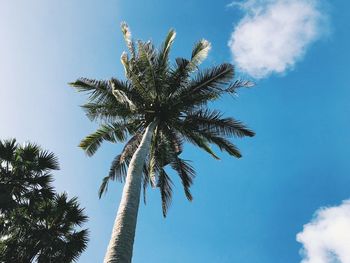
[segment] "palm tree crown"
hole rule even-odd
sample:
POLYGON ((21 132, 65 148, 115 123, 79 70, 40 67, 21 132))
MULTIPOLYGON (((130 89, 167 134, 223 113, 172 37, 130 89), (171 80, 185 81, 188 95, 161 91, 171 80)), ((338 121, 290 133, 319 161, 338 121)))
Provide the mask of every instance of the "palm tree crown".
POLYGON ((144 189, 149 185, 160 188, 163 213, 165 217, 171 199, 172 187, 172 181, 165 167, 168 165, 177 172, 182 182, 185 194, 188 200, 192 200, 190 189, 195 173, 193 167, 185 160, 180 157, 185 141, 192 143, 208 153, 216 159, 220 159, 209 146, 216 145, 221 150, 237 158, 241 157, 239 150, 228 140, 233 137, 254 136, 254 132, 244 126, 241 122, 229 117, 223 117, 220 111, 208 109, 208 103, 217 99, 226 93, 234 94, 239 87, 250 87, 251 83, 247 81, 232 81, 234 74, 234 67, 230 64, 223 64, 200 71, 199 66, 206 57, 211 46, 208 41, 202 40, 195 44, 190 59, 177 58, 174 64, 170 63, 169 56, 170 49, 176 35, 174 30, 170 30, 160 48, 156 49, 151 42, 133 41, 127 25, 123 22, 122 30, 128 51, 122 54, 121 61, 124 67, 126 80, 120 80, 113 78, 109 80, 94 80, 82 78, 70 84, 79 90, 89 93, 89 102, 82 106, 88 117, 101 123, 97 131, 89 135, 81 141, 80 146, 90 155, 94 154, 103 141, 118 142, 126 142, 122 152, 114 158, 108 176, 104 178, 99 191, 100 197, 107 189, 109 180, 124 180, 128 165, 139 144, 145 129, 151 124, 155 125, 149 153, 144 163, 143 175, 143 185, 144 189))

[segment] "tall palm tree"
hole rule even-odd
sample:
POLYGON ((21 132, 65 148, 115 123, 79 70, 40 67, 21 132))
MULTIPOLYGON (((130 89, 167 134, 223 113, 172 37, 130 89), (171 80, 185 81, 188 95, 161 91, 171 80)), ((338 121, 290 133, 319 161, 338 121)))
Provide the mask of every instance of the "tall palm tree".
POLYGON ((40 263, 53 262, 74 262, 87 246, 88 234, 86 229, 76 230, 76 226, 81 226, 88 219, 82 208, 80 208, 77 198, 68 199, 66 194, 56 194, 50 183, 53 181, 51 171, 59 169, 57 159, 54 154, 43 150, 37 145, 29 143, 21 146, 14 140, 0 141, 0 188, 1 192, 0 211, 0 262, 16 262, 21 263, 36 262, 40 263))
POLYGON ((177 58, 172 65, 169 60, 169 52, 175 37, 175 30, 170 30, 161 47, 157 50, 151 42, 133 41, 128 26, 123 22, 121 27, 129 53, 124 52, 121 57, 125 72, 126 80, 111 79, 106 81, 82 78, 70 84, 79 90, 89 94, 88 103, 82 106, 88 117, 101 123, 97 131, 89 135, 81 141, 80 145, 88 155, 93 155, 100 146, 103 141, 118 142, 126 142, 122 152, 114 158, 108 176, 103 179, 99 192, 100 197, 107 189, 109 180, 125 181, 123 192, 104 262, 130 263, 131 259, 141 190, 142 184, 144 189, 149 185, 160 188, 163 213, 165 217, 170 203, 172 191, 172 181, 165 167, 168 165, 177 172, 182 182, 185 194, 188 200, 192 200, 190 189, 195 173, 193 167, 185 160, 180 157, 185 141, 192 143, 205 151, 215 158, 220 159, 209 146, 213 144, 234 157, 242 157, 239 151, 228 139, 232 137, 254 136, 253 132, 247 128, 240 122, 232 118, 224 118, 219 111, 209 109, 207 104, 227 93, 235 93, 238 88, 251 86, 250 82, 237 80, 233 82, 234 70, 232 64, 223 64, 201 71, 198 67, 207 56, 210 46, 208 41, 202 40, 195 44, 190 59, 177 58))

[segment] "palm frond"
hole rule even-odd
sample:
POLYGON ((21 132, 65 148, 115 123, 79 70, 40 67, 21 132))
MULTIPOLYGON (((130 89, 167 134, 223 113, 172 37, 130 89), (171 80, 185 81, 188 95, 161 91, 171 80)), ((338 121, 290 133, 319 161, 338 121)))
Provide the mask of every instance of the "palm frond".
POLYGON ((190 67, 192 71, 193 70, 201 64, 206 58, 211 48, 211 43, 204 39, 202 39, 194 45, 193 52, 192 50, 191 60, 187 67, 190 67))
POLYGON ((129 27, 126 22, 122 22, 121 24, 121 28, 126 45, 129 51, 133 58, 134 57, 136 56, 135 51, 135 47, 134 43, 132 39, 132 35, 130 30, 129 27))
POLYGON ((5 141, 0 140, 0 161, 3 160, 9 162, 11 162, 15 153, 17 147, 17 143, 15 139, 11 139, 7 140, 3 140, 5 141))
POLYGON ((186 127, 190 127, 194 130, 201 130, 212 132, 214 132, 219 135, 227 136, 231 136, 242 137, 247 136, 251 137, 256 134, 239 121, 232 118, 222 118, 222 114, 219 111, 206 109, 201 109, 193 113, 189 113, 186 117, 184 121, 186 127))
POLYGON ((104 103, 87 103, 81 106, 84 111, 86 115, 91 121, 100 120, 104 121, 105 122, 111 122, 125 120, 128 118, 132 118, 136 116, 136 114, 131 111, 129 107, 128 108, 125 104, 117 103, 110 103, 106 102, 104 103))
POLYGON ((180 155, 183 151, 183 139, 182 135, 175 131, 170 129, 167 127, 166 127, 162 129, 162 132, 164 135, 170 142, 173 152, 177 154, 175 155, 180 155))
POLYGON ((125 106, 125 108, 129 109, 131 113, 135 111, 136 107, 135 105, 130 99, 124 90, 120 89, 120 86, 121 82, 118 82, 120 81, 113 79, 115 80, 110 81, 112 88, 112 92, 118 102, 125 106), (117 83, 119 84, 117 87, 117 83))
POLYGON ((162 45, 160 51, 158 55, 158 67, 163 69, 163 72, 165 68, 166 69, 168 63, 169 57, 169 53, 172 45, 174 41, 176 36, 176 33, 172 28, 168 33, 163 44, 162 45))
POLYGON ((164 169, 160 169, 159 174, 159 178, 157 186, 159 187, 161 195, 162 205, 163 216, 166 217, 168 209, 171 203, 172 195, 172 184, 173 184, 170 178, 164 169))
POLYGON ((172 71, 171 84, 172 82, 171 88, 169 94, 173 93, 177 88, 182 86, 186 86, 188 79, 190 75, 193 71, 198 69, 198 67, 206 58, 211 48, 211 44, 206 40, 203 39, 196 43, 192 51, 191 59, 189 60, 182 58, 176 58, 176 68, 172 71))
POLYGON ((79 79, 74 82, 68 84, 78 90, 78 91, 83 92, 87 92, 89 96, 89 100, 92 102, 100 103, 101 102, 112 101, 114 103, 115 99, 112 92, 112 88, 109 84, 109 81, 101 80, 96 80, 84 78, 79 79))
POLYGON ((174 101, 184 107, 185 106, 192 108, 197 105, 205 104, 209 101, 219 98, 225 92, 225 86, 229 84, 234 72, 234 67, 230 64, 221 64, 221 65, 211 68, 197 74, 195 79, 191 81, 188 86, 181 89, 174 93, 173 97, 174 101))
POLYGON ((171 96, 174 92, 178 90, 182 87, 186 87, 188 85, 189 81, 190 71, 187 66, 190 62, 190 61, 184 58, 176 58, 176 64, 175 66, 170 72, 168 80, 169 86, 167 89, 167 91, 166 95, 170 95, 171 96))
POLYGON ((101 145, 104 140, 112 142, 123 141, 126 139, 128 129, 127 124, 115 122, 117 123, 108 124, 104 124, 102 125, 93 133, 84 138, 79 145, 89 156, 92 156, 98 149, 101 145))
POLYGON ((142 184, 143 190, 143 199, 145 206, 146 204, 146 191, 148 186, 150 182, 150 179, 147 165, 145 162, 143 169, 143 180, 142 184))
POLYGON ((193 94, 200 92, 208 92, 212 90, 223 91, 222 86, 229 84, 232 78, 234 73, 234 69, 233 65, 229 64, 223 64, 216 66, 198 73, 196 79, 190 84, 189 91, 193 94))
POLYGON ((24 163, 28 162, 33 163, 36 161, 38 155, 41 151, 41 147, 33 143, 28 142, 24 144, 17 148, 16 154, 17 156, 17 160, 15 161, 18 161, 24 164, 24 163))
POLYGON ((123 65, 125 70, 125 74, 129 81, 130 81, 133 88, 135 90, 145 103, 150 103, 152 102, 152 98, 148 92, 145 85, 144 80, 144 72, 139 70, 139 62, 138 60, 132 61, 130 61, 126 53, 124 52, 121 57, 121 61, 123 65))
POLYGON ((228 140, 222 137, 221 137, 209 132, 204 132, 200 132, 201 136, 203 136, 207 141, 216 145, 219 147, 221 151, 226 151, 229 155, 234 156, 237 158, 241 158, 242 156, 241 154, 235 145, 234 145, 228 140))
POLYGON ((54 153, 47 151, 40 151, 38 155, 38 168, 40 171, 51 170, 59 170, 59 166, 58 159, 54 154, 54 153))
POLYGON ((184 190, 186 196, 189 201, 192 201, 193 199, 192 195, 190 191, 190 188, 193 183, 193 180, 195 176, 195 171, 192 166, 188 164, 188 162, 176 156, 171 164, 172 168, 177 172, 181 180, 184 190))
POLYGON ((73 262, 77 261, 82 252, 86 249, 89 239, 89 231, 86 229, 82 229, 84 230, 74 232, 66 237, 67 241, 65 245, 66 249, 63 258, 64 262, 73 262))
POLYGON ((187 130, 179 130, 179 132, 181 132, 188 141, 202 149, 206 152, 208 153, 214 158, 218 160, 220 159, 214 152, 210 147, 208 144, 208 141, 201 135, 197 133, 187 130))
POLYGON ((101 198, 103 194, 107 192, 108 190, 108 186, 110 178, 109 176, 105 176, 102 180, 102 182, 99 188, 98 193, 98 197, 101 198))
POLYGON ((129 159, 131 159, 131 153, 129 158, 123 161, 121 161, 121 154, 118 154, 113 160, 110 168, 109 175, 110 176, 108 176, 110 180, 117 180, 121 182, 125 181, 125 180, 127 173, 127 167, 129 163, 129 159))
POLYGON ((235 81, 229 85, 229 86, 226 90, 227 92, 232 93, 236 93, 236 90, 240 88, 249 88, 255 86, 255 83, 251 81, 247 80, 237 80, 235 81))
POLYGON ((159 139, 159 130, 157 126, 152 137, 151 146, 150 145, 149 155, 148 160, 149 158, 148 174, 152 188, 156 186, 156 173, 157 155, 156 151, 159 150, 158 143, 159 139))
POLYGON ((132 155, 133 155, 142 139, 142 133, 140 132, 138 133, 136 133, 126 144, 123 149, 121 153, 120 161, 123 162, 131 160, 132 155))
POLYGON ((121 55, 120 60, 124 68, 126 78, 127 77, 128 77, 130 73, 130 61, 127 53, 124 50, 121 55))
POLYGON ((108 176, 104 177, 100 186, 98 193, 99 198, 101 198, 103 193, 106 193, 108 190, 108 184, 110 180, 117 180, 121 182, 125 180, 127 173, 127 169, 129 161, 130 160, 122 161, 121 160, 121 154, 119 154, 113 159, 109 172, 108 176))
POLYGON ((143 70, 143 79, 146 84, 147 85, 149 93, 153 96, 151 97, 156 97, 158 93, 158 88, 159 84, 160 76, 157 71, 157 53, 153 45, 149 42, 144 43, 140 41, 138 43, 138 54, 139 52, 138 67, 141 63, 141 67, 145 70, 143 70))
MULTIPOLYGON (((137 89, 134 89, 133 85, 127 80, 128 81, 123 81, 113 78, 110 81, 112 85, 112 91, 117 90, 123 92, 127 98, 126 100, 131 102, 132 104, 138 108, 142 107, 147 101, 137 89)), ((126 99, 122 97, 123 100, 121 102, 126 99)))
POLYGON ((99 198, 101 198, 103 193, 107 193, 109 180, 117 180, 121 182, 125 180, 127 173, 127 168, 131 159, 139 144, 142 137, 140 134, 136 134, 127 142, 122 151, 121 154, 117 155, 113 160, 110 168, 108 176, 104 177, 101 184, 98 192, 99 198))

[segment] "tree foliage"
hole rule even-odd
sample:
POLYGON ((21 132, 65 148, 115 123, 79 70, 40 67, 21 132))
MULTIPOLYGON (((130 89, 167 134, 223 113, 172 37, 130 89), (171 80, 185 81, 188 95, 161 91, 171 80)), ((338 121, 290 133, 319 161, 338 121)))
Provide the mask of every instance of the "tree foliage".
POLYGON ((57 194, 51 184, 53 180, 51 171, 59 169, 58 161, 53 153, 42 150, 38 145, 30 143, 19 145, 15 139, 0 141, 0 249, 0 262, 16 262, 20 263, 37 262, 74 262, 86 247, 88 240, 88 234, 87 229, 77 230, 76 226, 81 227, 88 217, 84 214, 84 209, 80 208, 77 198, 68 199, 67 193, 57 194))

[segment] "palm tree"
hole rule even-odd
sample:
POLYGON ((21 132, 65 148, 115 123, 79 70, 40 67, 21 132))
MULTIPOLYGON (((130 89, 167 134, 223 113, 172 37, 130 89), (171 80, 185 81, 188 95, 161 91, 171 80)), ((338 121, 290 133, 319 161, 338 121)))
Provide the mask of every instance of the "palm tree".
POLYGON ((1 255, 5 260, 5 262, 36 262, 40 263, 53 262, 71 262, 76 261, 87 245, 88 234, 86 229, 79 231, 74 230, 76 226, 81 226, 87 219, 79 205, 76 198, 68 199, 66 193, 62 194, 56 194, 54 198, 35 203, 32 207, 26 206, 21 206, 21 209, 17 209, 10 215, 11 223, 7 230, 10 234, 6 239, 6 246, 1 255))
POLYGON ((82 78, 70 84, 78 90, 89 93, 88 103, 82 106, 88 117, 101 123, 97 131, 89 135, 79 144, 91 157, 104 141, 115 142, 126 142, 122 152, 114 158, 108 176, 103 179, 99 192, 100 197, 107 189, 109 180, 125 181, 123 192, 104 262, 130 263, 131 259, 141 190, 142 184, 144 189, 149 185, 160 188, 163 213, 165 217, 171 200, 172 190, 172 181, 165 167, 168 165, 177 172, 182 182, 185 194, 188 200, 192 200, 190 189, 195 173, 193 167, 185 160, 180 157, 185 141, 192 143, 208 153, 216 159, 220 159, 209 146, 213 144, 234 157, 242 157, 239 151, 228 139, 232 137, 254 136, 253 132, 247 128, 240 122, 232 118, 224 118, 219 111, 209 109, 206 105, 227 93, 234 94, 238 88, 251 86, 250 82, 237 80, 233 82, 234 70, 232 64, 223 64, 201 71, 198 67, 207 56, 210 46, 208 41, 202 40, 195 44, 190 59, 177 58, 174 65, 170 64, 169 57, 170 49, 175 37, 175 31, 170 30, 160 49, 156 49, 151 42, 133 41, 128 26, 123 22, 121 26, 129 53, 124 52, 121 57, 125 72, 126 80, 111 79, 107 81, 82 78))
POLYGON ((56 194, 51 184, 52 180, 51 170, 58 170, 58 161, 54 154, 43 150, 37 145, 29 143, 21 146, 14 140, 0 141, 0 186, 1 190, 0 217, 0 262, 17 262, 21 263, 36 262, 40 263, 47 262, 74 262, 87 246, 88 234, 86 229, 78 231, 75 227, 80 226, 88 219, 82 208, 80 208, 77 198, 68 199, 66 194, 56 194))

